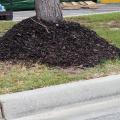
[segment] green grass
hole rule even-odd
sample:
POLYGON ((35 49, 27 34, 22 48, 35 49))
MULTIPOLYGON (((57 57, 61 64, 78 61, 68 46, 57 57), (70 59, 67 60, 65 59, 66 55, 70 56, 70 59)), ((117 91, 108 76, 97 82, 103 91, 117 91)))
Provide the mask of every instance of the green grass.
POLYGON ((120 17, 120 12, 116 13, 118 12, 114 13, 103 14, 89 15, 85 16, 71 17, 66 17, 66 19, 67 19, 79 22, 82 21, 88 22, 91 23, 96 23, 103 22, 107 22, 115 20, 116 22, 116 20, 119 21, 120 17))
MULTIPOLYGON (((24 65, 20 64, 20 63, 13 65, 9 62, 1 62, 0 65, 0 94, 3 94, 15 92, 27 90, 39 88, 47 86, 65 83, 69 83, 68 82, 81 80, 94 78, 113 74, 119 74, 120 72, 120 59, 115 59, 117 60, 109 61, 104 61, 100 64, 96 66, 93 68, 79 69, 81 68, 69 68, 65 69, 59 68, 50 68, 44 65, 36 64, 32 67, 29 68, 24 65)), ((119 20, 120 18, 120 13, 113 13, 111 14, 98 15, 88 16, 74 17, 70 18, 66 18, 67 20, 76 21, 83 25, 84 25, 96 31, 99 35, 107 40, 112 44, 120 48, 120 31, 119 27, 117 28, 118 24, 113 28, 114 24, 111 28, 111 24, 107 24, 109 23, 116 22, 114 23, 120 24, 119 20)), ((16 23, 12 22, 0 22, 0 33, 2 33, 7 32, 5 31, 9 29, 16 23)))
POLYGON ((0 21, 0 37, 2 35, 13 26, 16 22, 8 21, 0 21))
POLYGON ((96 34, 98 34, 102 37, 104 38, 112 44, 120 48, 120 29, 118 30, 114 30, 113 28, 113 30, 108 28, 104 28, 104 31, 102 28, 98 28, 94 30, 98 33, 96 34))

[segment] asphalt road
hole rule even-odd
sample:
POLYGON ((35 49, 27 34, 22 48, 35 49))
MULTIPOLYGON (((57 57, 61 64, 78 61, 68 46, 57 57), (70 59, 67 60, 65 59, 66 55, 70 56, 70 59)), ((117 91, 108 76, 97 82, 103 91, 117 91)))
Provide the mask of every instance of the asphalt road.
MULTIPOLYGON (((116 3, 118 4, 108 4, 104 5, 97 9, 87 9, 73 10, 63 10, 63 15, 66 16, 74 16, 85 15, 98 14, 107 13, 116 12, 120 12, 120 4, 116 3)), ((35 15, 35 11, 21 11, 19 12, 14 12, 14 16, 13 20, 16 21, 20 21, 24 19, 35 15)))
POLYGON ((91 101, 89 101, 81 103, 77 103, 73 105, 64 106, 59 108, 53 109, 47 112, 45 111, 39 113, 35 115, 33 115, 26 117, 18 119, 15 120, 120 120, 120 95, 115 95, 117 96, 106 97, 108 98, 102 98, 91 101))

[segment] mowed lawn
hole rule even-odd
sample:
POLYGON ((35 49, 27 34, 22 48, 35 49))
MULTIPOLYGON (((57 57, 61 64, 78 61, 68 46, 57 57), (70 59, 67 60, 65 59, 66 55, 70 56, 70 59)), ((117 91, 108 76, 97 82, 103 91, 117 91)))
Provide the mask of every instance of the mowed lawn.
MULTIPOLYGON (((27 67, 24 65, 20 63, 14 64, 14 65, 9 62, 0 62, 0 94, 4 94, 9 93, 21 91, 34 89, 52 85, 60 84, 75 81, 88 79, 115 74, 119 74, 120 72, 120 59, 115 59, 117 60, 110 61, 106 61, 100 62, 102 63, 98 65, 93 68, 89 68, 81 69, 77 67, 72 67, 64 69, 60 68, 50 68, 44 65, 37 64, 37 63, 31 66, 32 67, 27 67)), ((100 36, 104 38, 112 44, 120 48, 120 13, 113 13, 109 14, 98 15, 86 16, 66 18, 64 19, 78 22, 82 25, 84 25, 96 31, 100 36)), ((0 21, 0 34, 1 36, 16 23, 14 22, 8 22, 0 21)))

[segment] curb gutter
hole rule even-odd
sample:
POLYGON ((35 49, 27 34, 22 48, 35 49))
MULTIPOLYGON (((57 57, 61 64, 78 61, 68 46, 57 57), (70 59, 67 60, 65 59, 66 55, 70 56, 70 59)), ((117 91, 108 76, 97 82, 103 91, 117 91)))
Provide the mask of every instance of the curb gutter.
POLYGON ((0 120, 1 120, 2 117, 5 120, 11 120, 35 114, 39 112, 44 112, 42 111, 50 110, 53 108, 57 108, 57 107, 81 102, 93 100, 105 97, 116 95, 120 95, 120 75, 111 75, 113 76, 109 76, 95 79, 87 80, 80 81, 66 84, 59 85, 33 90, 21 92, 11 94, 1 95, 0 98, 0 120))

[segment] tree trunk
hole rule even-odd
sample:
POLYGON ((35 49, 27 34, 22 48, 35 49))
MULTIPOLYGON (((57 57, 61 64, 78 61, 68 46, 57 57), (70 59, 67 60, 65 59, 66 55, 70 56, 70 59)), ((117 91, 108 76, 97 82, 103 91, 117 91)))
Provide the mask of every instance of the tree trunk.
POLYGON ((60 5, 60 1, 58 0, 35 0, 35 4, 36 12, 37 19, 39 19, 40 21, 40 19, 44 20, 48 22, 52 22, 56 23, 63 20, 62 11, 60 5))

